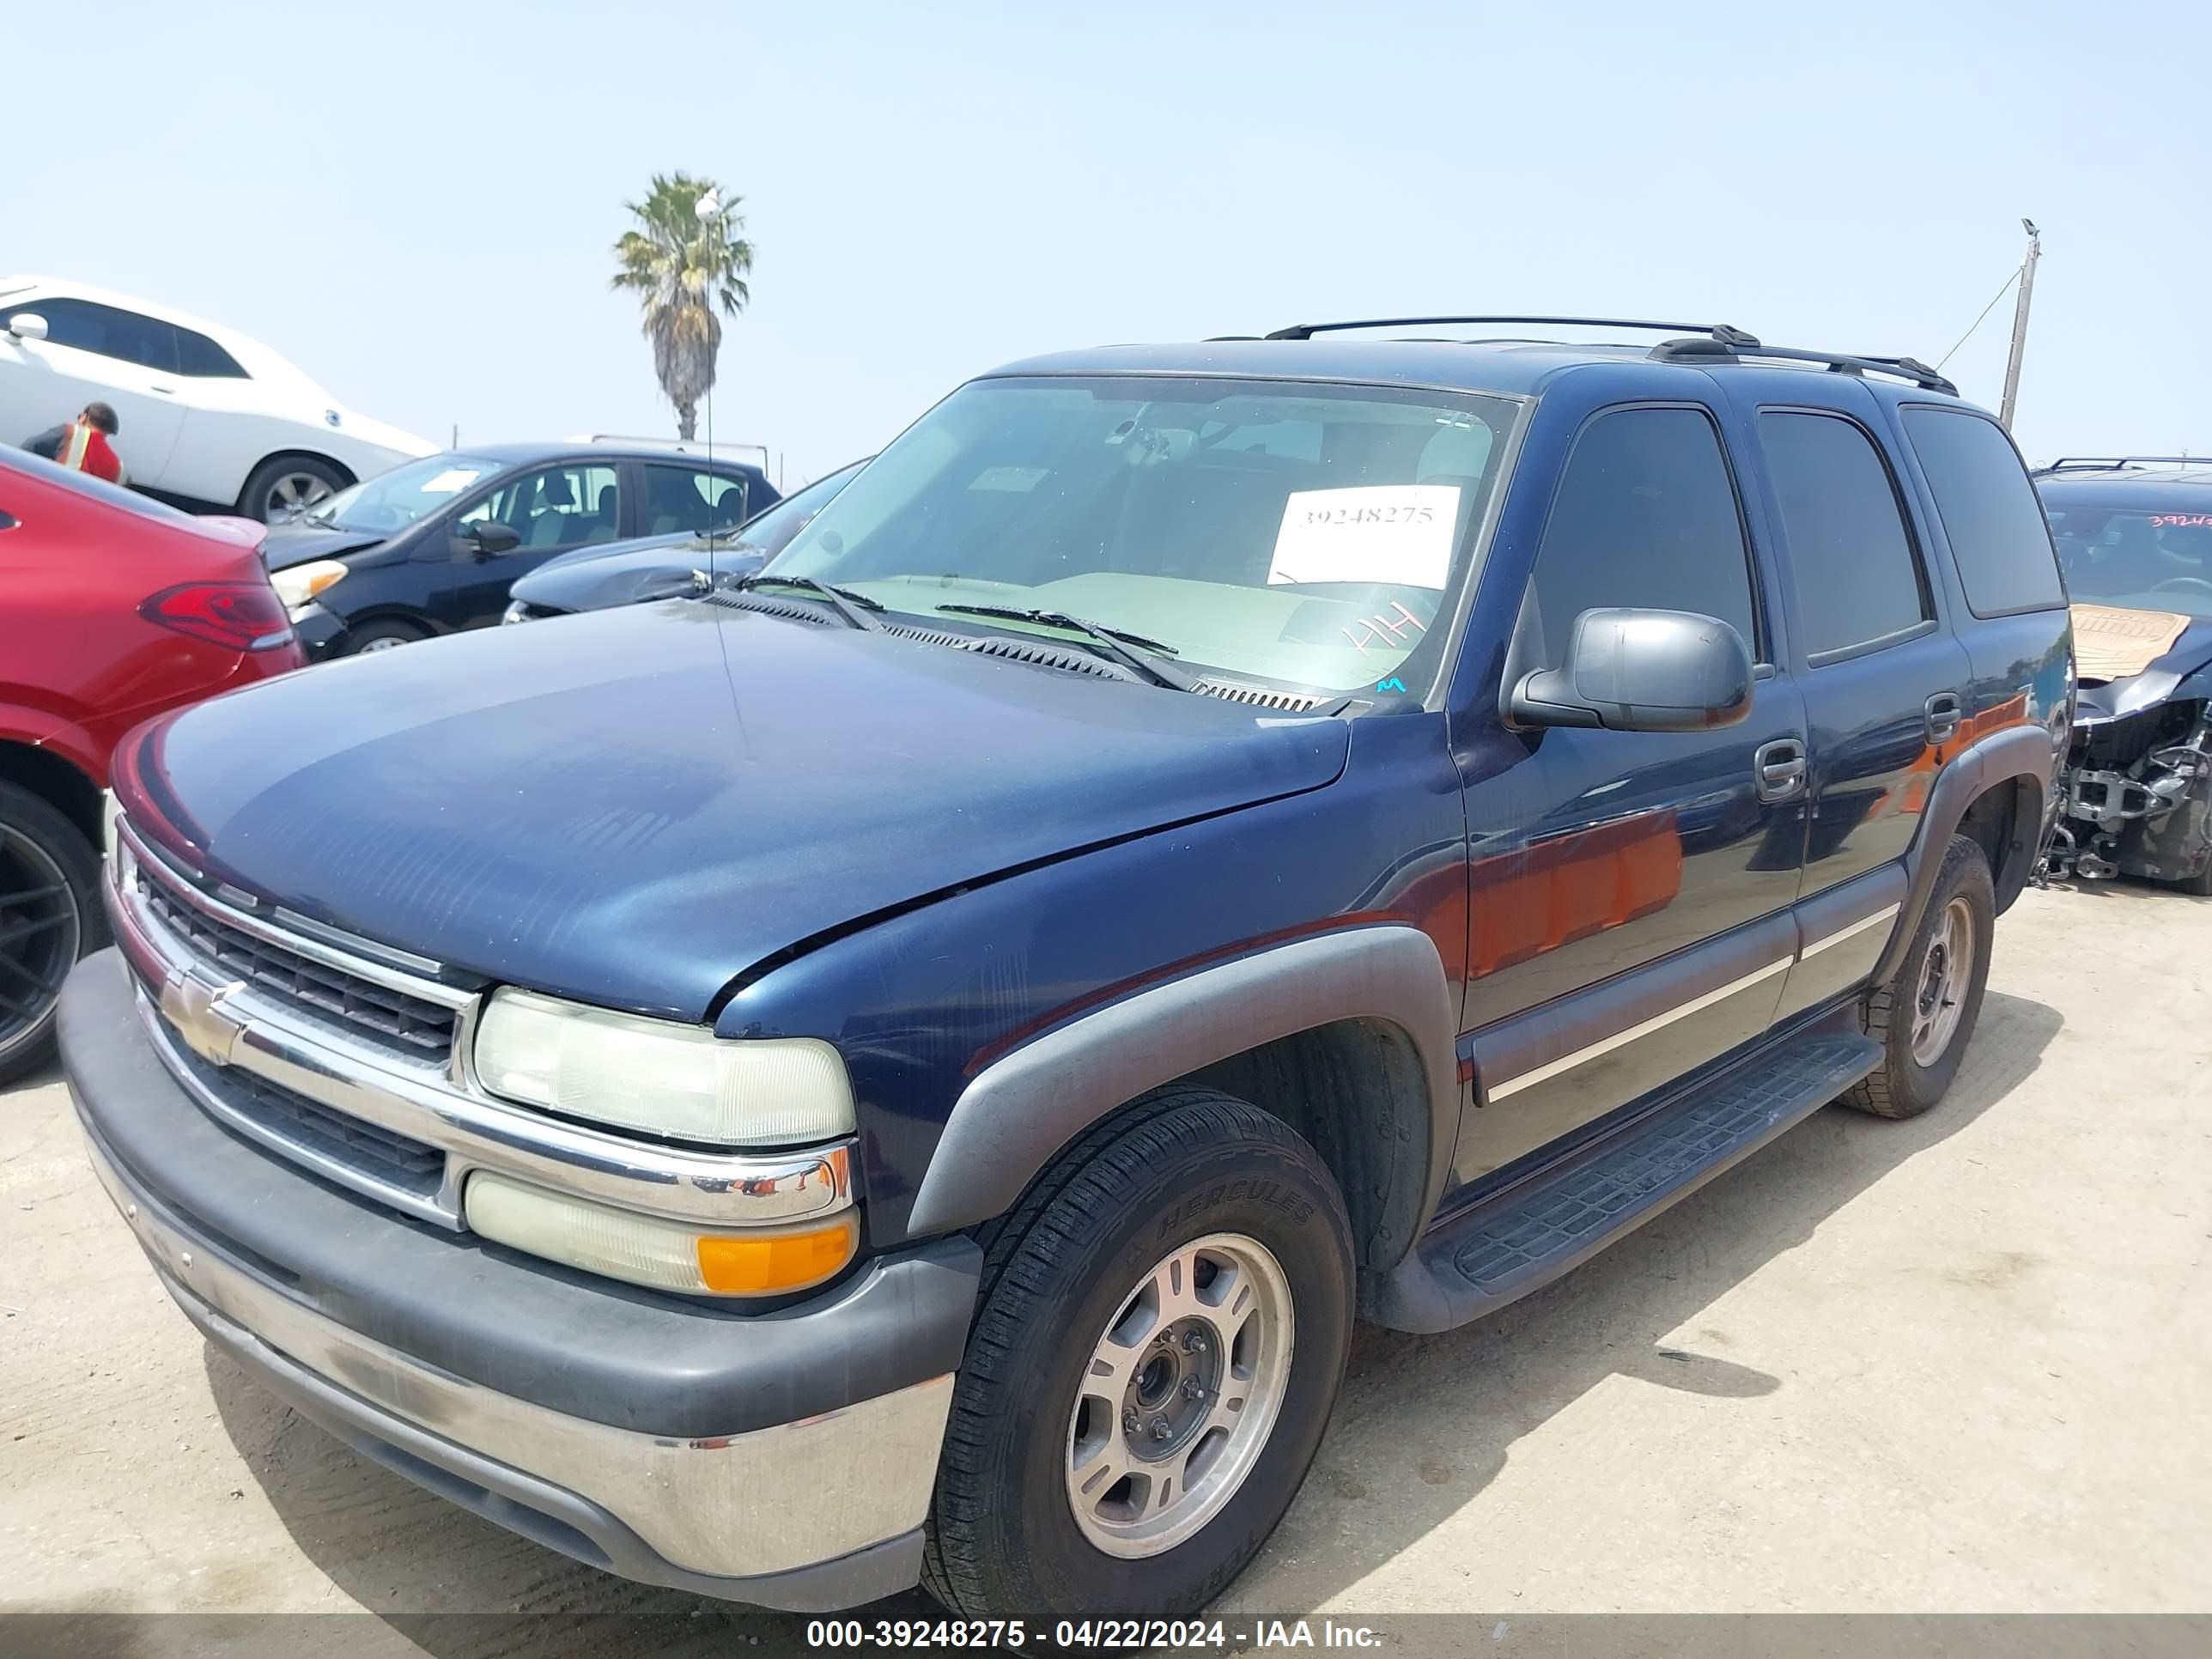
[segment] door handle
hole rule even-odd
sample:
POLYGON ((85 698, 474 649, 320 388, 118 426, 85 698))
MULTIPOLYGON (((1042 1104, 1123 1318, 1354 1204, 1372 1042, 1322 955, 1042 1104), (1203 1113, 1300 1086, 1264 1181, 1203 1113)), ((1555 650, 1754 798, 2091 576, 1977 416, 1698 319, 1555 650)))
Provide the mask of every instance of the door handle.
POLYGON ((1760 746, 1754 753, 1754 770, 1758 797, 1762 802, 1777 803, 1793 798, 1804 788, 1808 770, 1808 762, 1803 744, 1794 738, 1772 740, 1760 746))
POLYGON ((165 395, 173 395, 176 388, 173 386, 155 383, 149 387, 152 392, 165 395))
POLYGON ((1926 732, 1929 742, 1939 743, 1945 741, 1958 731, 1963 716, 1963 703, 1960 696, 1953 692, 1941 692, 1929 697, 1923 706, 1926 732))

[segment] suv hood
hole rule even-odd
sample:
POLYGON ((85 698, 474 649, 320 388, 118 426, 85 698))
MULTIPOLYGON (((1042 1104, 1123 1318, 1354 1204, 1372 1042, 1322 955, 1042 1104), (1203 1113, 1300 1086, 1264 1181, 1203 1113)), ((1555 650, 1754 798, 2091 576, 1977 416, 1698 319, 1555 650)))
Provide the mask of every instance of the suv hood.
MULTIPOLYGON (((2184 617, 2179 613, 2135 611, 2098 605, 2075 608, 2077 645, 2092 631, 2083 627, 2083 612, 2088 611, 2093 626, 2103 617, 2140 617, 2142 629, 2152 639, 2162 638, 2179 623, 2179 635, 2138 672, 2106 679, 2091 677, 2077 689, 2077 720, 2085 725, 2118 718, 2152 707, 2178 695, 2193 699, 2212 696, 2212 686, 2205 684, 2204 671, 2212 665, 2212 620, 2184 617)), ((2084 647, 2081 656, 2093 670, 2096 665, 2084 647)))
POLYGON ((324 559, 341 557, 375 548, 389 538, 390 532, 348 531, 296 523, 282 523, 270 526, 264 547, 265 564, 273 571, 324 559))
POLYGON ((473 972, 603 1005, 698 1019, 732 977, 769 956, 889 908, 1087 848, 1327 785, 1343 769, 1350 728, 1340 719, 1281 716, 1208 697, 1055 672, 934 644, 678 600, 599 612, 549 626, 495 629, 322 665, 181 713, 134 740, 118 779, 126 810, 216 878, 324 923, 473 972))

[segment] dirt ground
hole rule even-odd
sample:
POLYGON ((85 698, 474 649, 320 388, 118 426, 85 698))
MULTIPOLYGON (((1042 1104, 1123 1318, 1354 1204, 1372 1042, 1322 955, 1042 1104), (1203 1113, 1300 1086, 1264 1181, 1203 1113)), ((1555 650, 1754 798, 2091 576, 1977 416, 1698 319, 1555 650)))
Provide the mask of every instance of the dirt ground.
MULTIPOLYGON (((1362 1331, 1334 1426, 1293 1512, 1224 1607, 1245 1613, 2209 1612, 2212 1599, 2212 902, 2127 886, 2029 893, 2003 923, 1980 1030, 1948 1102, 1927 1118, 1897 1125, 1828 1109, 1562 1282, 1486 1323, 1434 1339, 1362 1331)), ((779 1641, 797 1623, 617 1581, 506 1534, 366 1463, 253 1388, 174 1311, 88 1172, 63 1085, 51 1074, 0 1094, 0 1603, 21 1612, 374 1613, 374 1650, 462 1658, 519 1650, 510 1625, 424 1620, 421 1614, 540 1612, 527 1650, 574 1656, 779 1641)))

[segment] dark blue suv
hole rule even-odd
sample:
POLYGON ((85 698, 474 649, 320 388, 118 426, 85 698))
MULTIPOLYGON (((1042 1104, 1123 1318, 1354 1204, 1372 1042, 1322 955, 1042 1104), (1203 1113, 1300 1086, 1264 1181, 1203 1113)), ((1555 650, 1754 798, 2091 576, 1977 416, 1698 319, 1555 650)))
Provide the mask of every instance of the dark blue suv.
MULTIPOLYGON (((1615 324, 1668 335, 1655 346, 1353 337, 1355 325, 1046 357, 976 379, 924 416, 743 587, 387 653, 246 690, 141 729, 118 750, 109 902, 118 947, 82 963, 64 994, 60 1037, 97 1170, 180 1307, 242 1365, 368 1455, 555 1548, 632 1577, 788 1608, 840 1607, 916 1583, 971 1619, 1191 1613, 1231 1582, 1291 1504, 1328 1422, 1355 1319, 1435 1333, 1547 1282, 1831 1100, 1902 1118, 1938 1102, 1972 1032, 1999 915, 2036 867, 2072 703, 2069 621, 2044 516, 2005 432, 1916 362, 1777 350, 1730 327, 1615 324)), ((1573 321, 1444 318, 1420 328, 1573 321)))

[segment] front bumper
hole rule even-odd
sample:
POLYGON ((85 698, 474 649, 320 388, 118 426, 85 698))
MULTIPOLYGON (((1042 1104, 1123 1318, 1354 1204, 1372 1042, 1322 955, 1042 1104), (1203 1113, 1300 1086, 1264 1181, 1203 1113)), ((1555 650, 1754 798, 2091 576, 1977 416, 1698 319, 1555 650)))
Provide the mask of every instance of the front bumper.
POLYGON ((311 662, 326 659, 332 654, 333 648, 347 630, 344 621, 314 601, 308 601, 289 612, 301 647, 306 659, 311 662))
POLYGON ((59 1024, 64 1060, 97 1175, 186 1316, 267 1387, 368 1456, 502 1525, 590 1564, 640 1580, 762 1605, 812 1611, 846 1607, 911 1585, 980 1262, 973 1243, 957 1239, 872 1263, 823 1297, 772 1314, 746 1316, 642 1293, 537 1265, 404 1217, 321 1182, 219 1127, 180 1089, 138 1025, 133 981, 109 951, 82 962, 64 989, 59 1024))

